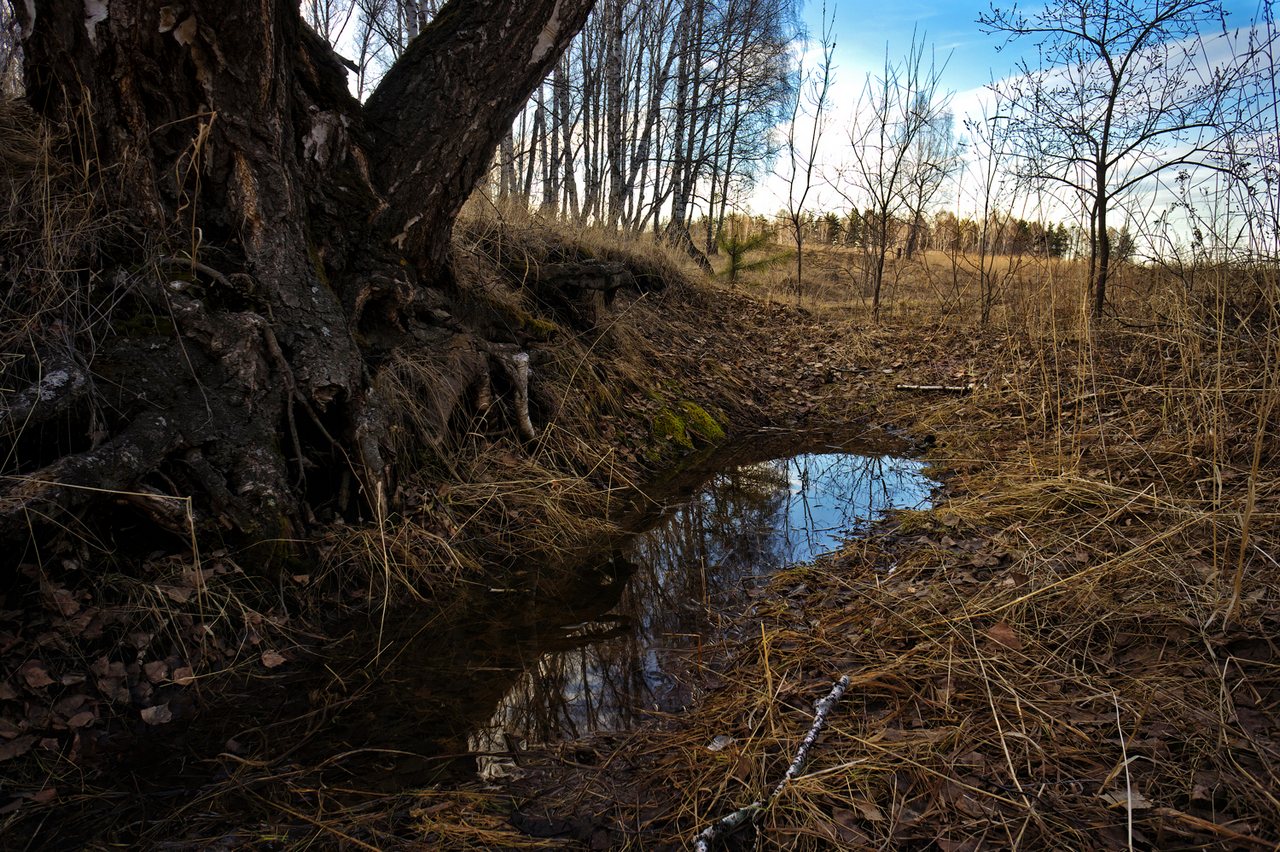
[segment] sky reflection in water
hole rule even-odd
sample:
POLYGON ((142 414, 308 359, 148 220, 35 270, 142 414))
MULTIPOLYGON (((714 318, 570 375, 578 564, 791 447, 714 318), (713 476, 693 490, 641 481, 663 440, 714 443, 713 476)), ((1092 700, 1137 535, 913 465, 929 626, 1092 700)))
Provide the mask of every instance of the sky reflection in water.
MULTIPOLYGON (((618 603, 606 617, 572 628, 569 634, 583 637, 580 646, 541 655, 526 668, 487 724, 474 731, 469 744, 476 751, 505 751, 515 742, 542 742, 628 727, 646 712, 679 710, 690 697, 691 676, 698 666, 702 639, 724 631, 716 615, 742 603, 756 579, 839 548, 843 540, 888 509, 924 507, 935 484, 923 475, 921 462, 901 458, 840 453, 802 455, 734 467, 713 475, 693 497, 671 506, 656 527, 635 536, 619 555, 631 575, 618 603)), ((481 760, 482 775, 501 775, 506 764, 501 760, 481 760)))

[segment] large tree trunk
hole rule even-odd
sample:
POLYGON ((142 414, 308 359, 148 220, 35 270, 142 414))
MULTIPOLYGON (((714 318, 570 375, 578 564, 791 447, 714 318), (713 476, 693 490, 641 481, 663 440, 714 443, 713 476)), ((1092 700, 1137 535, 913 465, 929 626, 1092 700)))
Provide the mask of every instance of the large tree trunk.
POLYGON ((488 168, 493 149, 537 85, 545 78, 586 18, 595 0, 524 0, 517 4, 496 0, 451 0, 387 74, 364 108, 373 139, 372 160, 386 194, 386 207, 379 217, 380 231, 428 276, 443 270, 452 225, 472 188, 488 168))
POLYGON ((108 259, 125 290, 115 309, 171 317, 178 334, 104 336, 89 367, 98 388, 111 388, 109 422, 78 452, 11 471, 30 476, 0 499, 0 532, 20 533, 32 517, 51 517, 97 498, 99 488, 145 493, 139 483, 159 468, 179 492, 198 494, 204 515, 248 540, 290 535, 308 515, 306 500, 333 500, 352 473, 360 480, 365 508, 381 512, 391 470, 384 405, 374 394, 372 374, 392 350, 412 342, 445 350, 472 336, 474 357, 451 359, 458 369, 440 379, 450 389, 464 388, 486 364, 484 336, 433 321, 448 298, 450 228, 514 116, 583 23, 593 0, 452 0, 410 45, 363 109, 348 93, 343 65, 299 17, 296 0, 195 0, 174 4, 27 2, 13 4, 24 35, 29 102, 46 120, 69 125, 81 164, 111 183, 136 218, 136 245, 108 259))

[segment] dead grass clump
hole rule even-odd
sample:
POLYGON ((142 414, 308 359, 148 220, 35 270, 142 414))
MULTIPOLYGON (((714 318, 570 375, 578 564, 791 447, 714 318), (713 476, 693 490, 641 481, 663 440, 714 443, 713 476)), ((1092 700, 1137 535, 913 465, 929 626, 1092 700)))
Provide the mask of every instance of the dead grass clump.
POLYGON ((0 249, 8 259, 3 272, 3 294, 0 298, 0 350, 9 358, 36 345, 80 346, 104 318, 102 300, 109 306, 112 282, 97 282, 97 288, 83 286, 104 243, 119 239, 122 216, 108 213, 103 202, 106 195, 92 164, 76 165, 64 150, 69 135, 39 120, 21 101, 5 99, 0 100, 0 249))
MULTIPOLYGON (((731 663, 718 677, 731 680, 670 732, 650 732, 612 759, 619 785, 647 790, 634 811, 622 800, 608 808, 618 830, 640 824, 645 844, 686 842, 699 827, 755 798, 779 779, 810 719, 811 705, 844 672, 854 681, 803 776, 790 786, 760 826, 766 842, 792 848, 907 846, 935 842, 945 848, 1116 848, 1181 844, 1267 845, 1276 842, 1280 815, 1273 774, 1280 737, 1273 714, 1280 687, 1270 635, 1277 620, 1256 609, 1227 636, 1211 628, 1220 593, 1205 562, 1187 546, 1204 540, 1213 519, 1167 507, 1147 507, 1149 525, 1111 534, 1104 508, 1115 503, 1078 483, 1026 490, 1002 500, 958 503, 907 531, 888 532, 825 563, 788 572, 752 608, 757 623, 727 652, 731 663), (706 747, 718 736, 733 742, 715 753, 706 747)), ((1272 582, 1258 590, 1258 601, 1275 600, 1280 590, 1272 582)), ((582 791, 563 807, 590 807, 582 791)))
POLYGON ((523 277, 534 273, 543 264, 597 260, 621 262, 631 270, 643 290, 658 290, 685 285, 698 275, 688 257, 648 232, 625 236, 608 229, 544 217, 515 208, 482 207, 473 202, 455 227, 460 245, 523 277))

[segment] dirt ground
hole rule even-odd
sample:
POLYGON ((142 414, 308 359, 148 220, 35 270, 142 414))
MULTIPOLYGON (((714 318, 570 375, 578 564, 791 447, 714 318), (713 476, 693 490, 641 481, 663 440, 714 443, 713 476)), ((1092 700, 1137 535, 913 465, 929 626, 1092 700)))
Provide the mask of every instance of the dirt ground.
POLYGON ((699 829, 760 797, 780 781, 813 717, 813 706, 843 674, 852 682, 804 770, 731 846, 770 848, 1248 849, 1280 845, 1280 683, 1277 658, 1277 434, 1270 416, 1274 362, 1264 335, 1239 326, 1226 346, 1175 321, 1135 329, 1121 319, 1079 334, 1070 320, 1044 324, 924 323, 910 310, 870 327, 863 312, 819 304, 809 311, 724 299, 713 332, 690 336, 672 358, 727 367, 727 373, 776 390, 798 416, 821 420, 855 417, 897 428, 917 439, 944 486, 935 509, 894 515, 845 551, 783 573, 737 617, 737 633, 709 654, 702 694, 694 711, 628 732, 557 745, 523 756, 524 778, 507 789, 425 796, 415 828, 433 842, 464 847, 479 842, 458 825, 485 825, 489 844, 601 848, 688 848, 699 829), (730 339, 752 340, 763 361, 724 362, 730 339), (921 384, 966 388, 966 392, 919 391, 921 384))
MULTIPOLYGON (((813 706, 842 675, 852 682, 800 774, 729 846, 771 848, 1253 849, 1280 846, 1280 677, 1277 666, 1280 441, 1271 414, 1276 393, 1274 343, 1245 320, 1208 335, 1193 305, 1138 326, 1116 317, 1084 331, 1071 298, 1036 283, 1061 275, 1061 293, 1073 292, 1065 271, 1030 271, 1022 290, 1005 294, 1005 312, 984 328, 968 312, 937 311, 940 274, 903 273, 902 288, 878 325, 845 281, 857 259, 833 252, 812 262, 820 281, 797 307, 778 276, 736 287, 700 285, 618 300, 607 334, 556 354, 560 399, 591 390, 600 401, 574 414, 595 424, 527 454, 499 441, 457 463, 473 485, 406 498, 406 516, 420 533, 391 536, 396 565, 439 556, 432 543, 468 522, 485 535, 540 528, 530 517, 574 523, 618 483, 634 481, 682 456, 679 436, 652 434, 658 415, 683 400, 699 404, 731 432, 767 425, 866 423, 909 435, 943 485, 934 509, 894 514, 843 551, 781 573, 733 619, 737 629, 705 654, 693 710, 628 731, 539 747, 516 754, 521 776, 501 784, 419 785, 389 794, 360 784, 328 790, 288 753, 204 755, 221 767, 221 780, 127 836, 230 848, 685 848, 707 824, 757 799, 779 782, 812 721, 813 706), (561 496, 552 508, 532 509, 511 496, 533 481, 561 496), (595 385, 577 379, 584 352, 591 352, 595 385), (481 527, 472 506, 503 516, 481 527)), ((12 785, 7 825, 31 828, 107 794, 48 756, 48 773, 12 785)), ((273 684, 303 653, 262 639, 248 650, 256 668, 244 689, 273 684)), ((11 710, 49 687, 61 674, 27 660, 0 697, 11 710)), ((90 606, 48 587, 46 623, 22 629, 55 634, 90 606)), ((86 694, 60 727, 71 734, 96 726, 98 699, 86 694)), ((99 685, 134 688, 153 673, 142 664, 96 674, 99 685)), ((31 756, 66 744, 19 730, 16 713, 4 749, 23 741, 31 756)), ((158 692, 181 687, 176 657, 152 684, 158 692)), ((580 522, 574 533, 590 537, 601 530, 580 522)), ((957 289, 946 304, 969 304, 957 289)))

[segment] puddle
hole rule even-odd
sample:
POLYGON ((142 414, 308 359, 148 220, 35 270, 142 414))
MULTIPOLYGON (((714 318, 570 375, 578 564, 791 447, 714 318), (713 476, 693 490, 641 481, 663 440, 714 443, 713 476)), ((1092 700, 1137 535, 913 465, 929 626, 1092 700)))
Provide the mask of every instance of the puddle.
POLYGON ((326 801, 358 803, 373 795, 517 774, 524 746, 567 739, 597 731, 624 730, 654 712, 676 712, 690 701, 704 643, 734 627, 723 620, 746 605, 749 592, 771 573, 839 546, 843 534, 858 530, 886 508, 922 506, 932 489, 918 462, 901 458, 905 445, 834 440, 829 435, 759 435, 709 455, 652 489, 651 500, 631 514, 613 551, 587 564, 553 595, 501 594, 479 585, 449 605, 401 608, 347 625, 345 638, 331 642, 308 664, 265 680, 236 672, 221 687, 232 700, 196 710, 181 724, 135 737, 125 729, 94 741, 105 778, 129 778, 130 795, 79 796, 55 825, 40 822, 42 848, 83 848, 88 837, 133 837, 160 814, 187 807, 232 775, 257 784, 268 774, 300 789, 325 790, 326 801), (224 750, 241 754, 246 762, 208 758, 224 750), (376 663, 371 645, 380 634, 382 651, 376 663))
POLYGON ((834 550, 889 508, 919 508, 927 503, 934 484, 922 474, 922 462, 885 455, 867 455, 845 451, 810 452, 761 461, 734 460, 732 449, 725 459, 713 457, 700 470, 715 470, 691 495, 668 495, 657 523, 628 542, 617 556, 629 575, 619 601, 605 619, 584 623, 568 634, 582 639, 580 646, 544 654, 523 671, 490 720, 470 736, 473 751, 504 751, 514 740, 544 742, 597 730, 627 728, 650 711, 676 712, 687 703, 701 642, 723 630, 716 613, 741 603, 752 585, 777 571, 834 550))
POLYGON ((651 502, 627 525, 633 532, 612 553, 586 567, 581 587, 554 599, 529 601, 528 596, 490 592, 480 607, 473 603, 455 618, 428 624, 414 623, 415 613, 403 614, 386 627, 391 664, 380 675, 382 683, 361 699, 361 711, 339 722, 324 738, 354 747, 407 750, 423 756, 383 761, 377 780, 389 789, 440 780, 440 772, 473 774, 492 779, 519 770, 512 758, 526 745, 572 738, 595 731, 627 729, 649 713, 678 711, 689 702, 703 643, 727 629, 720 619, 743 603, 750 588, 772 573, 830 551, 888 509, 924 507, 935 484, 922 474, 923 463, 893 455, 890 449, 811 436, 756 437, 713 454, 652 490, 651 502))

